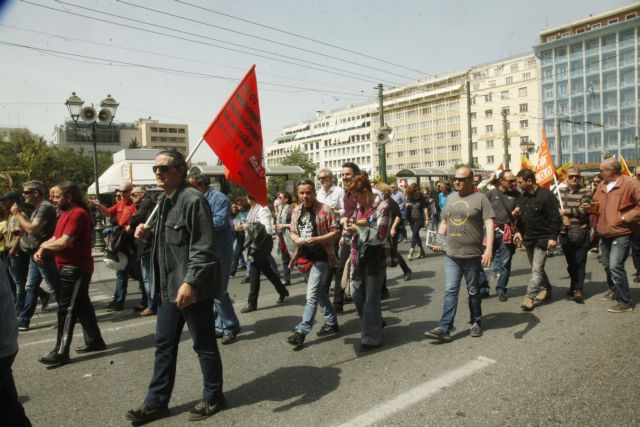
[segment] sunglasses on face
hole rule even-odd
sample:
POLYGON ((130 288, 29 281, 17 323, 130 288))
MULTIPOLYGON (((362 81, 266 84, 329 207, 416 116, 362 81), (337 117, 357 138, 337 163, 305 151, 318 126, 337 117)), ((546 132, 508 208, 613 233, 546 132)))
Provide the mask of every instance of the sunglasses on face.
POLYGON ((27 190, 29 191, 24 191, 23 190, 22 195, 30 195, 34 193, 34 191, 33 190, 27 190))
POLYGON ((568 175, 568 178, 571 179, 580 179, 580 175, 568 175))
POLYGON ((171 168, 171 166, 167 165, 154 165, 152 168, 153 172, 156 173, 160 172, 161 173, 167 173, 171 168))

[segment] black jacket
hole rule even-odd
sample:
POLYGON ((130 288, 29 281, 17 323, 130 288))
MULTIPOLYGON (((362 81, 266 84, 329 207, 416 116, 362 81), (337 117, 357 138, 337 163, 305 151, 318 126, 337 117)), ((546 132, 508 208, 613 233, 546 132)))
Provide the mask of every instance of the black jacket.
POLYGON ((560 233, 562 223, 559 211, 559 205, 555 195, 550 191, 540 187, 533 193, 524 192, 516 205, 520 208, 520 216, 517 222, 517 228, 522 234, 524 241, 545 240, 557 240, 560 233))
POLYGON ((154 289, 160 286, 162 302, 175 302, 178 289, 184 282, 195 288, 196 301, 203 301, 222 297, 224 293, 219 276, 220 268, 216 265, 218 258, 215 250, 212 217, 209 205, 201 193, 183 183, 176 190, 172 197, 168 198, 163 193, 158 202, 160 207, 153 221, 152 256, 152 282, 154 289))

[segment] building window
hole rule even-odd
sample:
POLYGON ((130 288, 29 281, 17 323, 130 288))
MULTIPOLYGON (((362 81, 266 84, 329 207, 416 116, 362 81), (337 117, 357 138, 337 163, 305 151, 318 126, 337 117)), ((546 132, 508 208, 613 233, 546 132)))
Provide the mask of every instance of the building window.
POLYGON ((494 162, 494 156, 492 155, 486 157, 486 162, 489 164, 493 164, 494 162))
POLYGON ((508 100, 509 98, 509 91, 502 91, 501 94, 501 100, 508 100))
POLYGON ((524 103, 519 105, 519 110, 521 113, 526 112, 528 112, 528 104, 524 103))
POLYGON ((486 133, 492 133, 493 131, 493 125, 486 125, 485 127, 486 133))
POLYGON ((527 129, 528 127, 528 120, 521 120, 520 123, 520 128, 523 129, 527 129))
POLYGON ((478 165, 478 157, 473 157, 473 163, 476 165, 478 165))
POLYGON ((470 116, 472 120, 476 119, 476 114, 477 113, 473 112, 469 114, 471 115, 470 116))
POLYGON ((496 82, 494 81, 489 81, 488 83, 488 87, 491 88, 497 87, 496 86, 496 82))
POLYGON ((489 93, 485 95, 484 96, 485 103, 493 102, 492 101, 492 95, 493 94, 489 93))
POLYGON ((494 147, 494 141, 492 140, 487 140, 486 143, 486 149, 493 149, 494 147))
POLYGON ((527 80, 531 79, 531 72, 527 72, 522 74, 522 78, 523 80, 527 80))
POLYGON ((478 91, 480 88, 480 84, 478 83, 474 83, 473 85, 473 89, 474 91, 478 91))
POLYGON ((410 150, 409 153, 410 156, 417 156, 417 150, 410 150))
POLYGON ((472 149, 474 150, 478 150, 478 146, 477 142, 473 142, 472 145, 472 149))
POLYGON ((491 118, 493 116, 492 111, 493 110, 485 110, 485 118, 491 118))
MULTIPOLYGON (((505 78, 505 84, 512 84, 513 82, 513 77, 511 76, 505 78)), ((516 67, 517 69, 517 66, 516 67)))
POLYGON ((476 135, 477 133, 477 129, 476 127, 472 127, 471 129, 471 133, 472 135, 476 135))
POLYGON ((151 132, 158 132, 158 128, 156 127, 152 127, 150 128, 151 132))
POLYGON ((471 104, 474 105, 476 104, 476 98, 474 95, 471 99, 471 104))

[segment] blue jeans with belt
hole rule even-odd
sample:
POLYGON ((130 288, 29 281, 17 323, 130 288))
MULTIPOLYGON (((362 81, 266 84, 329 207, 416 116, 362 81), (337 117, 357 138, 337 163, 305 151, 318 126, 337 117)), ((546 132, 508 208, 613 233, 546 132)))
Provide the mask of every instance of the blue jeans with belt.
POLYGON ((627 305, 631 305, 631 297, 625 264, 630 252, 630 235, 612 237, 610 238, 600 237, 601 247, 601 255, 600 260, 605 269, 608 286, 615 294, 617 300, 622 303, 627 305))

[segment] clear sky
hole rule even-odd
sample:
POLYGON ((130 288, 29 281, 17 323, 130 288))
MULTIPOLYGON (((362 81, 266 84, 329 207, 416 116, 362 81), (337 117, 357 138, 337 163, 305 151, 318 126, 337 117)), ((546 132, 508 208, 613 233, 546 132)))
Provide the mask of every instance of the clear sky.
MULTIPOLYGON (((87 102, 97 104, 109 93, 121 104, 115 120, 130 121, 145 117, 189 125, 191 145, 195 144, 250 66, 256 63, 265 146, 271 144, 283 126, 313 117, 317 110, 327 111, 375 100, 375 85, 380 82, 389 87, 405 84, 431 74, 438 75, 532 51, 540 31, 631 4, 629 0, 551 0, 521 1, 491 0, 437 1, 323 0, 221 0, 0 0, 0 127, 26 127, 50 141, 54 125, 63 123, 68 116, 64 102, 73 90, 87 102)), ((209 149, 201 147, 194 160, 213 162, 209 149)))

